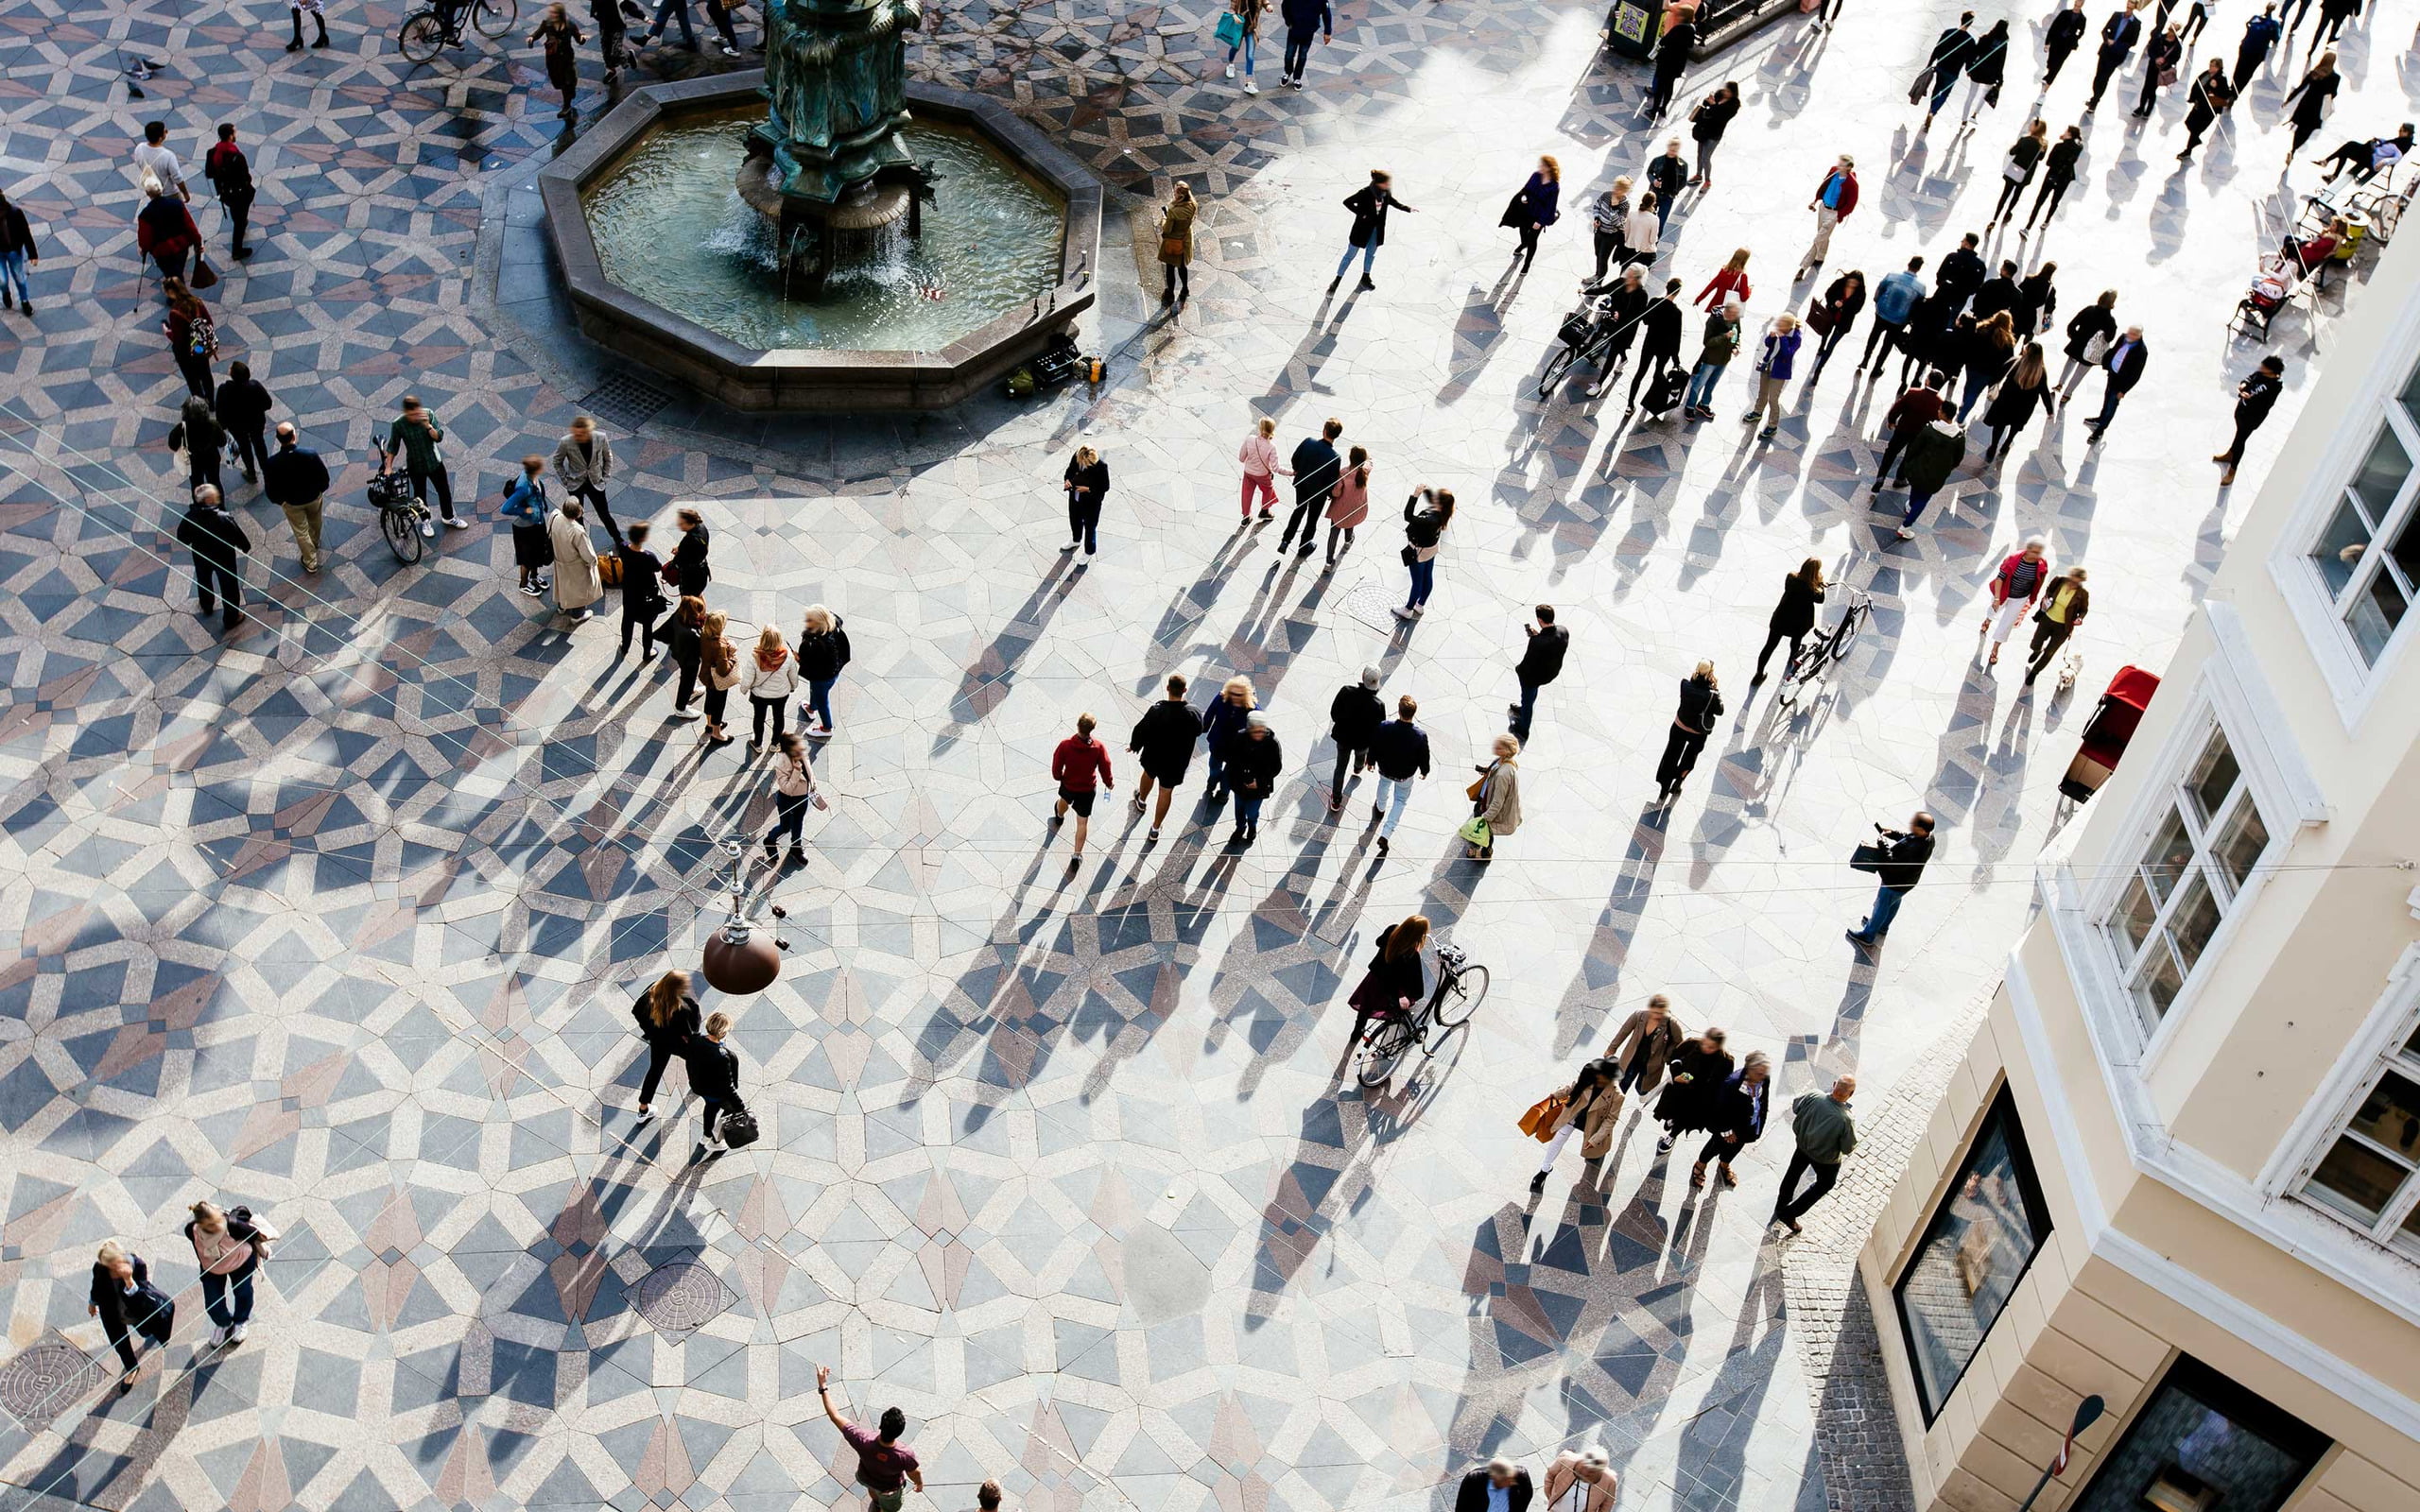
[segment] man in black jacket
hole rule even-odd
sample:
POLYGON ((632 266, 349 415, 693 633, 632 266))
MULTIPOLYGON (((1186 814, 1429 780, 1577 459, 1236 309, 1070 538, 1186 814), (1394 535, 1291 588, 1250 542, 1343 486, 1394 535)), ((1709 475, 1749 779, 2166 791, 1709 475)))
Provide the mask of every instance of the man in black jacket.
POLYGON ((1548 604, 1535 605, 1535 620, 1524 627, 1528 644, 1514 671, 1521 694, 1519 702, 1510 706, 1511 732, 1526 744, 1529 740, 1538 689, 1559 678, 1567 651, 1569 632, 1556 624, 1555 610, 1548 604))
POLYGON ((1231 846, 1247 845, 1257 839, 1258 820, 1263 804, 1271 794, 1282 766, 1282 748, 1265 715, 1256 711, 1249 714, 1244 737, 1231 742, 1224 773, 1235 793, 1236 826, 1228 842, 1231 846))
POLYGON ((1455 1499, 1455 1512, 1525 1512, 1532 1500, 1533 1485, 1528 1470, 1500 1456, 1467 1473, 1461 1480, 1455 1499))
MULTIPOLYGON (((1985 281, 1974 292, 1970 308, 1979 325, 1988 320, 1992 315, 2004 311, 2011 312, 2013 319, 2022 301, 2018 281, 2019 266, 2014 260, 2003 259, 1997 275, 1985 281)), ((2020 345, 2031 336, 2031 333, 2019 332, 2017 337, 2020 345)))
POLYGON ((331 479, 321 457, 314 451, 298 447, 296 428, 289 422, 280 422, 276 433, 280 450, 261 464, 264 495, 282 509, 294 535, 305 574, 319 572, 324 500, 331 479))
POLYGON ((1430 753, 1427 736, 1416 724, 1417 701, 1408 695, 1398 697, 1396 718, 1381 724, 1370 739, 1369 755, 1379 775, 1374 793, 1371 823, 1382 825, 1375 844, 1382 855, 1391 849, 1391 836, 1410 799, 1412 782, 1430 773, 1430 753))
POLYGON ((1334 442, 1343 434, 1340 421, 1331 418, 1324 421, 1320 436, 1305 438, 1295 448, 1290 459, 1294 474, 1295 504, 1281 536, 1278 552, 1282 557, 1300 527, 1302 542, 1298 557, 1306 558, 1314 551, 1320 518, 1340 476, 1341 462, 1334 442))
POLYGON ((1331 702, 1331 734, 1336 746, 1336 761, 1328 806, 1331 813, 1340 811, 1348 758, 1357 776, 1368 764, 1367 752, 1370 741, 1385 719, 1385 707, 1377 691, 1383 677, 1376 665, 1366 665, 1357 683, 1340 686, 1331 702))
POLYGON ((217 141, 204 155, 204 172, 230 220, 232 231, 232 256, 238 261, 249 259, 252 252, 247 244, 250 212, 256 194, 248 160, 236 143, 236 129, 233 124, 220 124, 216 129, 217 141))
POLYGON ((1916 886, 1933 850, 1934 818, 1928 812, 1919 811, 1912 816, 1908 832, 1887 831, 1876 825, 1884 856, 1875 868, 1878 883, 1876 901, 1860 928, 1844 932, 1848 939, 1861 947, 1873 947, 1886 936, 1905 896, 1916 886))
POLYGON ((205 615, 219 608, 218 599, 224 597, 222 626, 231 632, 243 622, 238 565, 252 544, 237 521, 222 508, 219 490, 205 484, 195 490, 194 503, 177 529, 177 539, 192 553, 199 612, 205 615))
POLYGON ((1201 716, 1186 703, 1187 681, 1182 674, 1171 674, 1166 681, 1167 696, 1145 712, 1131 733, 1129 751, 1136 755, 1143 774, 1132 802, 1134 812, 1141 814, 1156 782, 1160 790, 1148 838, 1156 842, 1172 803, 1174 790, 1184 781, 1193 749, 1202 731, 1201 716))
POLYGON ((266 462, 266 422, 273 404, 269 392, 252 375, 248 364, 239 360, 230 365, 229 376, 219 383, 212 409, 233 442, 247 483, 259 482, 258 469, 266 462))
POLYGON ((2051 21, 2045 39, 2047 71, 2042 82, 2046 89, 2054 82, 2066 60, 2080 44, 2089 26, 2084 11, 2084 0, 2071 0, 2070 7, 2060 11, 2051 21))
POLYGON ((2122 67, 2142 36, 2143 25, 2135 13, 2144 0, 2128 0, 2125 9, 2110 17, 2102 28, 2093 86, 2084 111, 2087 114, 2095 110, 2109 81, 2122 67))
POLYGON ((2249 436, 2264 422, 2281 393, 2286 366, 2280 357, 2273 354, 2264 358, 2258 368, 2239 384, 2234 415, 2235 428, 2231 446, 2211 459, 2223 465, 2221 486, 2232 485, 2249 436))
POLYGON ((1312 44, 1323 34, 1328 41, 1333 41, 1333 15, 1327 0, 1281 0, 1280 9, 1287 30, 1281 82, 1300 89, 1312 44))
POLYGON ((717 1123, 723 1116, 746 1111, 737 1088, 739 1067, 735 1052, 723 1042, 733 1023, 728 1014, 717 1011, 706 1018, 700 1034, 690 1040, 683 1056, 691 1089, 704 1102, 701 1124, 702 1143, 710 1152, 727 1148, 717 1130, 717 1123))
POLYGON ((2104 375, 2104 400, 2100 412, 2087 425, 2088 444, 2098 445, 2125 394, 2139 382, 2147 363, 2147 347, 2140 325, 2128 327, 2100 363, 2104 375))
POLYGON ((1978 250, 1979 236, 1969 232, 1962 238, 1960 247, 1943 257, 1935 274, 1934 299, 1943 301, 1948 320, 1964 311, 1968 300, 1986 281, 1987 267, 1978 250))

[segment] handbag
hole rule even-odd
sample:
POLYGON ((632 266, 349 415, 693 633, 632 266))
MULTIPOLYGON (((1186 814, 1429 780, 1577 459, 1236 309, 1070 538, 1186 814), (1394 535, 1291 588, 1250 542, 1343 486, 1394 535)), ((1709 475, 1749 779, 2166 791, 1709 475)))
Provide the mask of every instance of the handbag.
POLYGON ((2022 184, 2028 180, 2028 170, 2013 156, 2004 163, 2003 174, 2004 180, 2022 184))
POLYGON ((219 275, 211 267, 197 250, 188 287, 195 290, 204 290, 216 285, 220 281, 219 275))
POLYGON ((1461 825, 1457 833, 1459 837, 1470 844, 1483 849, 1492 845, 1492 829, 1485 817, 1475 815, 1461 825))
POLYGON ((1413 564, 1419 559, 1416 548, 1408 543, 1401 548, 1400 558, 1407 566, 1413 564))
POLYGON ((1849 864, 1852 869, 1873 873, 1878 873, 1888 854, 1880 845, 1870 843, 1861 843, 1855 847, 1849 864))
POLYGON ((2111 339, 2106 334, 2097 333, 2086 341, 2083 350, 2083 361, 2088 364, 2099 364, 2107 354, 2111 346, 2111 339))
POLYGON ((1163 262, 1182 262, 1189 256, 1189 245, 1185 236, 1165 235, 1161 238, 1159 255, 1163 262))
POLYGON ((618 587, 623 579, 623 566, 620 555, 616 552, 600 555, 596 561, 600 584, 605 587, 618 587))
POLYGON ((1533 1105, 1519 1118, 1518 1126, 1523 1133, 1542 1143, 1551 1141, 1554 1126, 1567 1103, 1564 1092, 1556 1091, 1533 1105))
POLYGON ((1828 334, 1836 323, 1834 315, 1829 305, 1818 301, 1810 303, 1805 321, 1806 325, 1820 335, 1828 334))
POLYGON ((661 574, 662 579, 666 583, 677 583, 679 579, 679 572, 677 562, 668 560, 664 563, 661 574))
POLYGON ((1218 40, 1233 48, 1240 46, 1246 34, 1241 18, 1230 9, 1220 15, 1216 25, 1215 33, 1218 40))
POLYGON ((758 1121, 748 1111, 741 1109, 726 1114, 720 1122, 722 1139, 727 1146, 734 1149, 742 1148, 757 1142, 761 1134, 758 1121))

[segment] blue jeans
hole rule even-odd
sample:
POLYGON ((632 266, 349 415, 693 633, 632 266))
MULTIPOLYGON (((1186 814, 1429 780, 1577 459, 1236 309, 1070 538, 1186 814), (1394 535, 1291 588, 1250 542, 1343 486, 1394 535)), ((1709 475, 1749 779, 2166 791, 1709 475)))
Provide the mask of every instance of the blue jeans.
POLYGON ((1255 34, 1247 31, 1239 43, 1231 46, 1228 61, 1229 67, 1235 63, 1238 51, 1242 55, 1245 75, 1249 79, 1253 74, 1255 34))
POLYGON ((1869 915, 1858 933, 1864 938, 1871 940, 1886 936, 1905 896, 1888 886, 1878 886, 1876 899, 1869 915))
POLYGON ((1299 78, 1306 67, 1308 56, 1318 34, 1315 28, 1299 32, 1288 30, 1284 52, 1283 72, 1286 77, 1299 78))
POLYGON ((1901 524, 1901 528, 1910 527, 1926 508, 1936 490, 1916 491, 1911 490, 1909 504, 1901 524))
POLYGON ((230 1328, 247 1323, 252 1312, 254 1267, 231 1276, 203 1273, 200 1278, 206 1310, 215 1324, 223 1328, 230 1328))
POLYGON ((2099 414, 2089 424, 2096 431, 2107 428, 2125 392, 2113 383, 2107 383, 2104 389, 2104 402, 2099 414))
POLYGON ((1237 794, 1236 807, 1236 823, 1238 828, 1248 828, 1256 827, 1266 797, 1248 797, 1237 794))
POLYGON ((1222 747, 1214 745, 1209 747, 1207 755, 1207 790, 1215 794, 1223 787, 1226 764, 1222 747))
POLYGON ((1415 560, 1409 564, 1410 582, 1410 593, 1406 608, 1418 608, 1427 600, 1433 591, 1434 558, 1415 560))
POLYGON ((1728 365, 1700 362, 1692 370, 1688 387, 1685 396, 1685 408, 1708 408, 1712 392, 1728 365))
POLYGON ((1970 369, 1965 376, 1963 396, 1957 412, 1958 421, 1962 423, 1988 387, 1990 382, 1979 369, 1970 369))
POLYGON ((697 40, 686 0, 661 0, 648 35, 649 39, 664 35, 671 19, 678 18, 683 43, 695 51, 697 40))
POLYGON ((1377 246, 1374 241, 1358 245, 1349 245, 1336 268, 1336 277, 1340 279, 1343 276, 1357 252, 1362 256, 1362 277, 1367 280, 1371 272, 1377 246))
POLYGON ((833 720, 829 701, 829 694, 837 682, 836 679, 808 679, 809 696, 808 706, 814 716, 827 730, 833 728, 833 720))
POLYGON ((12 291, 17 301, 29 303, 30 299, 26 254, 23 249, 0 254, 0 290, 12 291))
POLYGON ((1384 812, 1384 817, 1379 829, 1380 837, 1391 836, 1408 806, 1415 778, 1393 780, 1380 774, 1374 791, 1374 807, 1384 812))
POLYGON ((1517 679, 1521 696, 1516 715, 1513 722, 1517 732, 1525 738, 1531 723, 1540 684, 1517 679))
POLYGON ((790 795, 776 792, 775 797, 776 821, 764 839, 768 849, 777 847, 780 837, 786 833, 792 849, 803 849, 803 824, 811 800, 811 794, 790 795))

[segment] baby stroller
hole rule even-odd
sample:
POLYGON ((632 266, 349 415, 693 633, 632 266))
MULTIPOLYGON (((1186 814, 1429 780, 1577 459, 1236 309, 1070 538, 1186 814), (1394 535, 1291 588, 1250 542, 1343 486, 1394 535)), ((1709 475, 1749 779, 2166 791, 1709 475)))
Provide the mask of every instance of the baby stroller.
POLYGON ((2297 282, 2289 264, 2281 258, 2263 266, 2252 280, 2247 291, 2237 307, 2229 328, 2231 334, 2267 338, 2275 318, 2292 297, 2297 282))
POLYGON ((2087 801, 2106 781, 2135 730, 2160 680, 2156 675, 2130 665, 2120 668, 2085 726, 2079 749, 2059 784, 2062 797, 2077 804, 2087 801))

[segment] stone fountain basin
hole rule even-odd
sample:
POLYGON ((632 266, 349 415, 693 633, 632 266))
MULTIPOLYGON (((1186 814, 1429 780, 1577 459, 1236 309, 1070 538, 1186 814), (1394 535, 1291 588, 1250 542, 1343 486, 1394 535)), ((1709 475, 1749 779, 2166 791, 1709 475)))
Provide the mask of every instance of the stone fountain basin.
POLYGON ((982 95, 913 81, 907 84, 908 105, 917 117, 971 130, 1056 191, 1064 203, 1058 285, 1038 301, 1008 312, 936 352, 749 348, 609 281, 603 270, 583 204, 587 189, 613 176, 626 156, 666 122, 688 115, 730 111, 758 100, 763 73, 748 71, 648 85, 634 90, 537 177, 548 231, 578 321, 587 337, 735 408, 761 411, 852 411, 939 408, 960 402, 1011 371, 1094 304, 1103 197, 1100 183, 1080 163, 999 104, 982 95))

